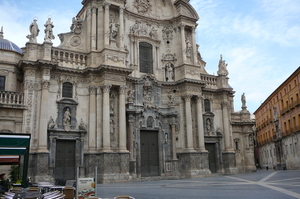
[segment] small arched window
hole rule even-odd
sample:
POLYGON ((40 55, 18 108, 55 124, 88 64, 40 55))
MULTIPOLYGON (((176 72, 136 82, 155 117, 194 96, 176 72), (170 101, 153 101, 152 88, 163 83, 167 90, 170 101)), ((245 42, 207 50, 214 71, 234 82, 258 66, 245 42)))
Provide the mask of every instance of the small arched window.
POLYGON ((72 98, 73 96, 73 87, 72 83, 68 82, 64 82, 66 83, 63 83, 62 93, 62 97, 72 98))
POLYGON ((206 100, 205 98, 204 103, 205 112, 211 112, 210 103, 210 102, 207 98, 206 100))
POLYGON ((152 45, 148 43, 144 42, 140 42, 139 45, 139 57, 140 63, 139 61, 140 67, 140 72, 146 73, 150 73, 153 74, 153 62, 152 49, 152 45))

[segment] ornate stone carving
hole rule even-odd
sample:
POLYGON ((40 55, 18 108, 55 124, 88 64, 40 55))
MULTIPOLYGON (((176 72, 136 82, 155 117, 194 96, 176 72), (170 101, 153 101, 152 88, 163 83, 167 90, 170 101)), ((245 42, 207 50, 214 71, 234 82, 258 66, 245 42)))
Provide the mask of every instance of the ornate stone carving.
POLYGON ((50 82, 48 80, 44 80, 42 83, 42 89, 44 89, 49 90, 50 86, 50 82))
POLYGON ((151 11, 152 6, 149 0, 135 0, 134 4, 134 8, 135 6, 136 8, 138 12, 138 13, 142 14, 146 14, 144 13, 151 11))
POLYGON ((135 99, 134 93, 136 92, 133 90, 128 90, 127 95, 127 102, 129 103, 133 103, 135 99))
POLYGON ((121 85, 119 88, 119 92, 121 95, 125 95, 126 93, 127 86, 125 85, 121 85))
POLYGON ((83 20, 81 18, 73 17, 72 19, 72 23, 71 28, 70 26, 71 32, 72 32, 76 34, 80 34, 82 31, 82 24, 83 20))
POLYGON ((165 62, 172 62, 170 61, 175 62, 177 61, 175 52, 174 54, 162 54, 162 61, 165 62))
POLYGON ((189 39, 187 37, 185 41, 186 43, 186 47, 185 52, 187 57, 190 58, 193 54, 192 44, 191 44, 189 39))
POLYGON ((96 95, 97 93, 97 87, 95 86, 89 86, 89 94, 92 95, 96 95))
POLYGON ((112 40, 116 40, 119 30, 119 28, 120 24, 115 22, 115 19, 111 19, 110 22, 109 26, 110 30, 110 39, 112 40))
POLYGON ((70 41, 70 45, 74 47, 76 47, 80 45, 81 43, 81 38, 79 36, 75 36, 71 38, 70 41))
POLYGON ((169 26, 165 26, 163 30, 162 31, 163 35, 162 36, 164 41, 166 45, 170 45, 172 43, 173 37, 173 28, 169 26))

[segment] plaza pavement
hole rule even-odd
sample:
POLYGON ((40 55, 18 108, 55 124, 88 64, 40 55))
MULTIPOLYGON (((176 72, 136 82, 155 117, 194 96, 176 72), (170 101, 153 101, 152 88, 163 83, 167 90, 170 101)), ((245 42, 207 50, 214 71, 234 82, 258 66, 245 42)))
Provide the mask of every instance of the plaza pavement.
POLYGON ((281 170, 277 171, 271 170, 259 170, 256 172, 213 177, 177 180, 146 181, 142 182, 119 183, 105 184, 97 184, 97 197, 104 198, 113 198, 116 196, 125 195, 134 197, 136 199, 211 199, 218 198, 241 199, 289 199, 300 198, 300 170, 281 170))

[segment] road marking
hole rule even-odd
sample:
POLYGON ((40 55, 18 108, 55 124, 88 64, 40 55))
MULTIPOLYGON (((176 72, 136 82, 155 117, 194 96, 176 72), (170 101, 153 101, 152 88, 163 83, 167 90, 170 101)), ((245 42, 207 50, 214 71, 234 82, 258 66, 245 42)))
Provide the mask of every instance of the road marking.
POLYGON ((270 185, 274 183, 270 182, 266 182, 266 181, 277 173, 278 172, 274 172, 257 182, 249 180, 242 179, 230 176, 225 176, 225 177, 241 181, 247 182, 251 184, 255 184, 272 189, 293 197, 300 199, 300 194, 281 188, 270 185))

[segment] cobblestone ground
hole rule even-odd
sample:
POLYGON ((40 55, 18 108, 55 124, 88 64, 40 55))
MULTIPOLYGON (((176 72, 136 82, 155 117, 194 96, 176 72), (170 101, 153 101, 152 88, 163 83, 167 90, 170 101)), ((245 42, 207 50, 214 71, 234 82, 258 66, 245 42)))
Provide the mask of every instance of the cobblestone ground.
POLYGON ((282 170, 278 171, 270 170, 258 170, 257 172, 223 176, 203 178, 176 180, 164 180, 158 181, 136 182, 124 183, 102 184, 97 184, 97 197, 104 198, 113 198, 116 196, 124 195, 131 196, 137 199, 206 199, 222 198, 239 199, 285 199, 300 198, 300 170, 282 170))

